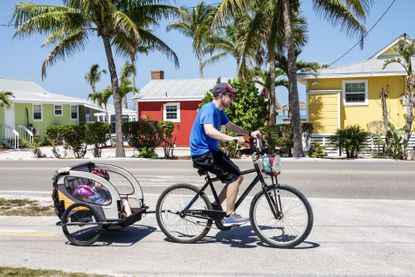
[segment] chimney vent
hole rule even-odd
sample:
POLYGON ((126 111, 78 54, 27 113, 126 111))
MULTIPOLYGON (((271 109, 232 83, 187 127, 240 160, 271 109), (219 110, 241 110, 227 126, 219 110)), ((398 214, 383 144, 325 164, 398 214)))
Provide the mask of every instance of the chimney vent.
POLYGON ((164 78, 164 71, 160 70, 152 70, 151 73, 151 80, 163 80, 164 78))

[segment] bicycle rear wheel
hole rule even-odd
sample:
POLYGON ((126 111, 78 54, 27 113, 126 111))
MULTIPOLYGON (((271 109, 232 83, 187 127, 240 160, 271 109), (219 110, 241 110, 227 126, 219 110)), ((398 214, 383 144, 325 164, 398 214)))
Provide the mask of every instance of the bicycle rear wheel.
MULTIPOLYGON (((187 184, 177 184, 166 189, 159 197, 156 207, 156 217, 159 227, 166 236, 175 242, 186 243, 193 243, 203 238, 208 232, 212 224, 212 219, 203 218, 196 215, 194 216, 182 212, 189 203, 197 194, 200 188, 187 184)), ((206 195, 202 193, 188 210, 195 210, 212 209, 211 204, 206 195)))
POLYGON ((250 211, 250 216, 251 224, 258 237, 266 243, 274 247, 283 248, 290 248, 299 244, 305 240, 311 231, 313 224, 313 212, 311 206, 305 196, 297 190, 291 187, 283 185, 268 187, 265 194, 263 190, 255 196, 251 204, 250 211))
POLYGON ((81 246, 88 246, 93 244, 99 238, 102 227, 98 222, 100 221, 97 214, 93 208, 86 204, 81 203, 77 203, 68 207, 65 211, 62 218, 62 228, 65 235, 69 241, 76 245, 81 246))

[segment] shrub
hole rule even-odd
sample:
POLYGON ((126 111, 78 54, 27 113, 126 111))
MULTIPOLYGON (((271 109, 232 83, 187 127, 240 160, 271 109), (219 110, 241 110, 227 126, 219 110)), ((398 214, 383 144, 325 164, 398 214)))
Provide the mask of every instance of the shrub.
MULTIPOLYGON (((265 138, 265 146, 268 151, 274 152, 276 148, 280 148, 283 154, 288 156, 292 156, 291 151, 294 145, 293 138, 294 140, 293 133, 293 124, 278 124, 280 125, 269 126, 265 126, 261 128, 261 132, 265 138)), ((312 123, 302 123, 302 129, 303 133, 307 133, 307 136, 311 136, 313 129, 312 123)))
POLYGON ((93 153, 94 157, 101 157, 102 149, 104 146, 105 148, 106 140, 106 136, 108 133, 110 129, 110 124, 103 122, 93 122, 95 123, 90 123, 85 125, 86 132, 85 139, 85 143, 89 145, 94 145, 94 151, 93 153))
POLYGON ((337 130, 336 134, 328 139, 336 146, 340 148, 345 150, 347 158, 357 158, 361 148, 368 137, 369 134, 363 130, 360 126, 356 125, 351 126, 347 126, 346 128, 337 130))
POLYGON ((174 131, 175 126, 173 122, 169 121, 161 121, 156 124, 159 139, 164 151, 164 157, 167 159, 173 159, 174 157, 173 150, 174 152, 175 142, 175 138, 173 137, 174 131))
POLYGON ((48 126, 46 129, 46 138, 52 146, 52 151, 54 155, 56 158, 60 158, 61 157, 61 153, 60 152, 57 148, 58 145, 62 145, 62 138, 63 130, 63 126, 48 126))
POLYGON ((155 152, 155 148, 159 146, 160 142, 157 129, 157 123, 153 121, 145 120, 141 120, 136 122, 127 122, 123 124, 123 133, 127 135, 128 142, 130 146, 138 149, 139 153, 143 153, 143 155, 150 156, 155 152))
POLYGON ((312 143, 310 151, 310 157, 315 158, 323 158, 327 156, 326 150, 324 146, 319 143, 315 142, 317 143, 312 143))
POLYGON ((87 146, 85 142, 86 133, 86 129, 84 125, 65 125, 67 126, 62 126, 62 138, 64 142, 64 148, 66 149, 70 149, 72 150, 75 157, 76 158, 83 158, 85 155, 87 146))
POLYGON ((389 129, 386 133, 386 139, 387 143, 386 148, 386 155, 391 158, 396 159, 404 159, 405 157, 404 149, 406 149, 408 145, 408 142, 405 143, 403 137, 405 134, 405 130, 403 129, 395 128, 394 124, 389 123, 389 129))

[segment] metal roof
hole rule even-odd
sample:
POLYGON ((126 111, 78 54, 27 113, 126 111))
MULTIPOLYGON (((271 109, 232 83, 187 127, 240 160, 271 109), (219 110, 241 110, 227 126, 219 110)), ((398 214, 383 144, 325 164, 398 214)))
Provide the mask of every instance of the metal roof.
POLYGON ((73 97, 66 96, 53 93, 49 92, 33 81, 4 78, 0 78, 0 90, 8 91, 13 93, 13 96, 11 97, 11 101, 16 102, 25 102, 48 103, 64 103, 81 104, 85 103, 85 100, 73 97))
MULTIPOLYGON (((173 79, 151 80, 141 89, 137 96, 135 96, 131 99, 146 100, 177 100, 184 99, 193 100, 199 100, 203 99, 208 91, 213 88, 217 81, 217 78, 209 78, 207 79, 173 79)), ((222 81, 227 81, 232 78, 222 78, 221 77, 222 81)))
MULTIPOLYGON (((399 64, 395 63, 389 64, 384 70, 383 67, 384 63, 387 58, 391 58, 392 56, 383 55, 384 52, 393 46, 398 42, 404 38, 400 37, 387 46, 380 51, 373 55, 368 59, 363 61, 357 62, 351 64, 328 68, 321 69, 316 72, 302 72, 297 74, 299 81, 304 81, 305 79, 316 78, 336 78, 359 77, 363 77, 393 75, 406 75, 404 68, 399 64)), ((414 64, 415 60, 412 57, 412 61, 414 64)), ((394 55, 395 58, 398 55, 394 55)))

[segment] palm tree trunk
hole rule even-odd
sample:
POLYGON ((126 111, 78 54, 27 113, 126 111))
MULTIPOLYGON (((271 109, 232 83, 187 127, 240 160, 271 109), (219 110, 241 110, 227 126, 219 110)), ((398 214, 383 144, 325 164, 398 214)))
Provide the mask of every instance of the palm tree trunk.
POLYGON ((276 124, 275 108, 275 93, 276 88, 275 83, 275 74, 276 62, 275 58, 276 58, 274 47, 270 44, 268 47, 269 54, 268 54, 270 69, 270 81, 269 102, 269 117, 268 126, 272 126, 276 124))
POLYGON ((405 121, 405 133, 403 137, 401 145, 402 149, 403 158, 407 160, 407 155, 406 146, 410 139, 412 130, 413 115, 414 101, 413 103, 414 91, 413 93, 414 81, 411 79, 414 77, 410 77, 410 80, 408 80, 408 86, 409 90, 407 96, 407 111, 405 121))
POLYGON ((300 114, 299 98, 298 93, 296 72, 297 72, 295 48, 293 44, 293 34, 290 10, 289 8, 290 6, 289 0, 283 0, 283 13, 284 25, 286 40, 286 47, 288 51, 288 58, 287 56, 288 64, 289 92, 291 96, 292 107, 292 117, 294 140, 293 157, 304 157, 304 154, 302 142, 301 119, 300 114))
POLYGON ((235 76, 241 77, 240 70, 241 59, 238 55, 236 58, 236 74, 235 76))
POLYGON ((124 108, 127 109, 128 109, 128 99, 127 94, 124 98, 124 108))
POLYGON ((125 153, 123 144, 122 125, 122 100, 119 93, 119 85, 117 73, 113 55, 109 36, 101 33, 108 62, 108 66, 111 78, 112 89, 113 93, 115 113, 115 120, 116 142, 116 157, 125 157, 125 153))
POLYGON ((200 77, 202 80, 204 77, 203 71, 203 67, 202 52, 200 48, 198 51, 197 57, 198 56, 199 67, 199 71, 200 77))

